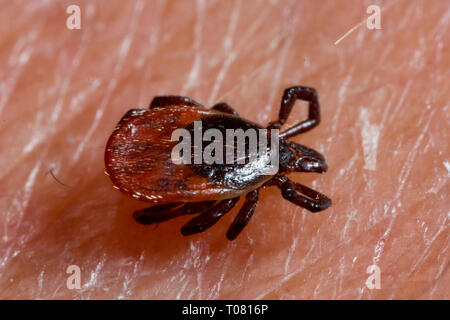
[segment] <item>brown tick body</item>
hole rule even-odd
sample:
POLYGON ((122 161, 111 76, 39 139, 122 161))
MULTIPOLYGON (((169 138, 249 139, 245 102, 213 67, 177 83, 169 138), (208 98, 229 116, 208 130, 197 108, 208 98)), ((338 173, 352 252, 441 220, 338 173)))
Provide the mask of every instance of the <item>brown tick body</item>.
POLYGON ((218 128, 223 132, 227 129, 262 129, 262 127, 239 117, 231 107, 225 103, 219 103, 208 109, 189 98, 177 96, 159 96, 154 98, 148 109, 134 109, 127 112, 117 125, 106 145, 105 158, 106 171, 116 188, 137 199, 154 203, 151 207, 134 212, 134 217, 137 222, 147 225, 162 222, 182 215, 199 214, 182 227, 181 231, 184 236, 201 232, 215 224, 222 216, 233 208, 241 196, 247 195, 244 203, 227 232, 227 238, 233 241, 247 224, 255 209, 260 187, 275 186, 280 188, 284 198, 315 213, 331 206, 331 200, 324 195, 307 187, 289 180, 284 174, 291 172, 326 172, 327 166, 324 158, 319 152, 287 139, 312 129, 320 123, 320 109, 317 94, 314 88, 297 86, 286 89, 283 96, 278 120, 269 124, 267 129, 279 129, 286 121, 297 99, 309 102, 308 118, 289 128, 279 134, 279 169, 275 175, 264 175, 256 169, 250 173, 243 174, 238 165, 204 164, 188 165, 174 163, 171 158, 171 151, 178 141, 171 141, 172 131, 181 128, 191 128, 194 121, 202 121, 206 128, 218 128))

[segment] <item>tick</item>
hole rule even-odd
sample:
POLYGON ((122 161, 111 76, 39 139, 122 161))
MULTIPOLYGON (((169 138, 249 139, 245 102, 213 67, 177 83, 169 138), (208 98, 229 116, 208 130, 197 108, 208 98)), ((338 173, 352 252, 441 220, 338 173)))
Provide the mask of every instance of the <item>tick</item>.
POLYGON ((145 225, 158 223, 184 215, 198 214, 182 227, 181 233, 186 236, 202 232, 215 224, 221 217, 232 209, 241 197, 245 196, 245 201, 229 228, 226 235, 229 240, 234 240, 248 223, 254 212, 258 199, 259 189, 276 185, 281 191, 282 197, 295 204, 312 212, 318 212, 331 206, 331 200, 326 196, 301 184, 292 181, 285 175, 292 172, 311 172, 322 173, 328 170, 323 154, 288 139, 310 130, 320 123, 320 107, 316 90, 309 87, 297 86, 284 90, 278 120, 268 124, 267 129, 280 129, 286 122, 294 106, 296 100, 308 101, 308 118, 280 132, 278 136, 279 156, 278 171, 270 175, 262 174, 261 167, 247 158, 247 164, 175 164, 170 154, 178 142, 171 139, 174 130, 182 128, 192 131, 194 121, 201 121, 203 133, 209 128, 214 128, 224 133, 228 129, 263 129, 263 127, 239 117, 236 111, 226 103, 218 103, 208 109, 190 98, 178 96, 158 96, 153 99, 148 109, 131 109, 121 119, 107 142, 105 154, 106 173, 111 179, 117 189, 137 199, 150 202, 153 206, 134 212, 133 216, 136 221, 145 225))

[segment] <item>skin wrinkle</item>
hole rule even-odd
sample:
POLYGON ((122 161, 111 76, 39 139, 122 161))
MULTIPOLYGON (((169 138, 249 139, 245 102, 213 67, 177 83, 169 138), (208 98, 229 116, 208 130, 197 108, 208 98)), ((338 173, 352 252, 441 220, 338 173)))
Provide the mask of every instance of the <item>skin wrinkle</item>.
MULTIPOLYGON (((265 114, 270 110, 272 105, 275 98, 275 88, 279 86, 280 81, 283 71, 285 64, 286 59, 286 55, 289 49, 292 44, 293 38, 292 32, 286 39, 281 49, 275 64, 275 70, 272 82, 271 83, 271 88, 268 100, 268 103, 264 109, 266 111, 265 114)), ((294 27, 295 25, 298 19, 294 19, 294 27)), ((288 126, 291 124, 287 123, 286 125, 288 126)), ((261 120, 267 120, 266 118, 261 120)))
MULTIPOLYGON (((283 284, 290 280, 292 278, 293 278, 301 272, 307 270, 307 268, 313 268, 314 265, 322 259, 324 259, 323 256, 326 256, 331 250, 330 251, 322 253, 320 257, 312 261, 309 265, 285 275, 286 276, 282 277, 279 283, 275 288, 271 288, 266 292, 255 298, 256 299, 270 299, 270 294, 282 288, 283 284)), ((333 249, 334 250, 338 249, 340 247, 333 249)))
MULTIPOLYGON (((430 290, 430 295, 429 293, 428 299, 432 299, 434 298, 434 294, 438 286, 439 282, 444 274, 449 270, 450 263, 448 261, 446 265, 442 264, 439 270, 437 278, 433 281, 433 284, 430 290)), ((447 249, 443 252, 448 252, 449 247, 448 245, 444 248, 447 249)))
POLYGON ((448 234, 448 225, 444 225, 439 228, 439 229, 428 244, 426 246, 425 250, 422 255, 418 258, 415 264, 414 264, 409 272, 408 276, 410 276, 415 272, 418 267, 431 252, 431 251, 433 248, 431 246, 432 244, 436 239, 443 231, 447 231, 448 234))
POLYGON ((142 1, 137 1, 135 7, 135 8, 127 34, 124 39, 120 44, 118 52, 118 61, 114 68, 113 75, 110 81, 105 95, 100 105, 95 114, 94 119, 86 134, 85 138, 80 142, 79 147, 75 151, 73 158, 72 163, 76 163, 78 161, 87 141, 89 141, 92 135, 95 131, 103 115, 111 96, 113 92, 116 88, 118 76, 123 66, 124 61, 127 56, 135 34, 141 12, 142 12, 144 4, 142 1))
POLYGON ((41 166, 40 160, 31 171, 23 188, 22 192, 18 192, 12 201, 16 214, 11 214, 11 208, 7 211, 4 226, 4 231, 2 236, 2 240, 7 246, 4 256, 1 260, 0 267, 4 269, 19 252, 20 245, 9 240, 12 239, 22 226, 24 213, 28 207, 33 187, 35 183, 37 175, 41 166), (22 201, 18 201, 20 196, 22 196, 22 201), (15 222, 11 222, 14 215, 15 222), (12 254, 9 253, 14 250, 12 254))
POLYGON ((263 71, 273 63, 269 60, 264 63, 264 64, 260 66, 250 73, 250 75, 241 77, 241 78, 237 85, 236 85, 226 92, 221 96, 216 100, 218 101, 223 101, 228 97, 230 97, 232 93, 236 91, 236 90, 246 86, 248 83, 262 71, 263 71))
POLYGON ((186 289, 186 288, 188 284, 188 282, 186 281, 180 281, 182 284, 183 282, 183 284, 180 290, 177 294, 176 298, 174 299, 179 300, 182 298, 182 295, 186 289))
MULTIPOLYGON (((250 40, 258 29, 264 22, 269 12, 269 7, 265 7, 257 18, 252 21, 252 23, 236 47, 237 48, 235 51, 231 51, 230 54, 233 58, 226 58, 228 62, 224 62, 230 65, 237 55, 245 53, 250 48, 249 44, 250 40)), ((248 77, 242 77, 236 86, 226 92, 217 99, 217 101, 223 101, 225 98, 230 96, 236 89, 244 88, 249 81, 253 79, 254 75, 255 77, 259 71, 264 70, 266 66, 272 63, 269 59, 266 62, 254 70, 252 72, 248 77)), ((217 94, 214 94, 214 96, 212 94, 209 101, 213 101, 213 97, 217 94)), ((227 37, 223 43, 228 43, 227 37)), ((235 17, 238 17, 237 13, 235 17)), ((222 73, 226 73, 221 70, 222 73)), ((213 88, 213 94, 214 92, 214 86, 213 88)), ((229 28, 230 33, 231 28, 229 28)), ((220 89, 218 87, 217 91, 220 89)))
POLYGON ((193 48, 195 53, 194 60, 191 70, 188 75, 188 78, 183 87, 181 91, 181 95, 185 95, 189 90, 195 86, 199 79, 200 68, 202 64, 202 56, 200 48, 202 40, 203 25, 204 17, 205 4, 204 0, 196 0, 196 12, 197 16, 196 23, 194 29, 194 35, 193 48))
POLYGON ((145 255, 145 252, 142 252, 139 258, 139 260, 130 264, 133 266, 133 270, 130 274, 130 275, 127 274, 127 270, 125 267, 125 275, 124 273, 125 278, 122 286, 122 290, 123 290, 119 295, 118 299, 132 298, 132 291, 130 287, 134 287, 140 271, 141 271, 145 255))
MULTIPOLYGON (((394 198, 392 201, 396 201, 400 196, 404 188, 406 180, 410 174, 413 162, 415 158, 418 154, 418 150, 427 131, 430 125, 432 119, 436 111, 434 108, 429 114, 429 119, 423 127, 411 151, 408 155, 407 159, 404 164, 400 173, 399 181, 400 185, 394 198)), ((424 115, 430 111, 425 110, 421 113, 424 115)), ((422 116, 421 119, 425 119, 422 116)))
POLYGON ((202 272, 202 264, 201 259, 203 251, 201 241, 203 240, 199 240, 197 241, 191 241, 190 244, 190 259, 192 259, 191 265, 195 271, 196 275, 196 285, 198 289, 198 294, 197 296, 190 296, 189 299, 191 299, 195 297, 195 299, 203 299, 202 290, 202 283, 203 279, 202 272))
POLYGON ((338 125, 339 123, 339 119, 341 115, 347 91, 347 88, 352 79, 352 74, 354 70, 354 67, 352 66, 348 73, 348 74, 342 83, 339 89, 338 94, 338 100, 336 109, 333 115, 333 123, 332 130, 333 134, 330 137, 330 141, 329 145, 333 142, 332 139, 336 137, 338 125))
MULTIPOLYGON (((8 61, 8 67, 13 70, 12 75, 8 76, 8 78, 3 79, 0 87, 2 92, 0 99, 0 115, 2 114, 5 107, 13 91, 16 86, 18 79, 24 71, 26 65, 30 59, 34 51, 33 47, 31 45, 37 38, 39 33, 42 28, 42 22, 38 28, 29 32, 25 37, 18 39, 15 45, 11 51, 8 61), (26 45, 28 48, 23 49, 26 45)), ((4 77, 2 73, 2 78, 4 77)))
POLYGON ((341 295, 343 284, 343 279, 345 275, 345 256, 342 256, 339 262, 339 270, 340 274, 339 275, 339 280, 337 285, 337 289, 333 298, 333 299, 337 299, 339 296, 340 293, 341 295))
POLYGON ((70 102, 70 108, 69 108, 71 112, 75 112, 78 108, 79 106, 84 104, 85 100, 87 100, 91 95, 95 94, 97 88, 101 85, 102 81, 101 79, 93 79, 90 85, 84 90, 79 90, 81 91, 74 96, 73 96, 70 102))
MULTIPOLYGON (((32 137, 30 141, 23 149, 21 156, 10 171, 16 170, 20 165, 21 160, 27 158, 32 157, 36 154, 42 153, 42 150, 40 150, 36 147, 42 147, 47 138, 53 134, 59 134, 66 131, 68 129, 65 127, 60 128, 45 124, 40 132, 36 132, 32 137)), ((94 91, 100 84, 98 79, 95 79, 90 87, 86 91, 82 91, 76 96, 72 100, 78 100, 79 103, 83 101, 80 97, 80 95, 92 93, 96 93, 94 91)), ((44 122, 40 119, 42 119, 41 112, 38 112, 37 121, 39 123, 44 122)), ((45 148, 49 148, 49 146, 45 146, 45 148)), ((71 105, 74 103, 71 100, 71 105)), ((69 126, 70 122, 66 125, 69 126)), ((81 98, 87 98, 82 96, 81 98)), ((79 110, 80 113, 83 110, 79 110)))
MULTIPOLYGON (((248 48, 249 42, 251 38, 257 30, 259 26, 263 23, 269 11, 268 7, 263 9, 261 13, 252 23, 241 40, 236 47, 236 50, 231 50, 224 62, 220 71, 216 78, 216 81, 213 87, 211 95, 209 99, 209 104, 212 104, 215 96, 217 96, 221 84, 226 74, 226 72, 234 60, 240 53, 242 54, 249 49, 248 48)), ((245 87, 245 84, 252 79, 254 75, 258 72, 259 68, 252 72, 249 78, 248 78, 243 81, 241 80, 237 85, 227 92, 218 98, 217 101, 223 101, 225 97, 227 97, 234 91, 240 88, 245 87)), ((228 33, 225 38, 224 43, 224 49, 227 50, 228 43, 231 47, 232 44, 230 36, 234 30, 230 26, 228 29, 228 33)), ((234 14, 236 17, 236 21, 239 17, 238 10, 241 7, 236 5, 236 9, 232 12, 232 17, 230 20, 231 25, 234 23, 234 14)), ((260 67, 263 68, 265 64, 260 67)), ((240 3, 238 0, 236 3, 240 3)), ((265 62, 269 63, 270 61, 265 62)))
POLYGON ((37 296, 39 297, 42 291, 43 286, 44 276, 45 271, 43 270, 39 275, 37 280, 38 284, 38 289, 37 296))
MULTIPOLYGON (((392 103, 389 103, 393 100, 390 100, 385 110, 383 114, 382 120, 380 124, 380 132, 383 130, 384 126, 388 120, 388 116, 389 118, 389 122, 391 122, 390 119, 394 119, 393 115, 391 112, 391 107, 392 103)), ((398 102, 394 108, 394 110, 398 110, 404 103, 404 101, 408 93, 412 83, 411 79, 410 81, 408 81, 401 94, 398 102)))
POLYGON ((2 237, 3 241, 7 243, 12 236, 11 233, 15 232, 19 229, 23 219, 24 213, 28 207, 36 180, 36 178, 41 166, 41 162, 39 160, 28 176, 27 180, 22 190, 16 193, 15 197, 11 201, 13 205, 7 212, 5 217, 4 232, 2 237))
POLYGON ((254 260, 254 254, 255 253, 251 252, 247 260, 244 268, 242 274, 241 278, 241 282, 245 281, 244 280, 247 276, 248 271, 251 266, 251 265, 254 260))
MULTIPOLYGON (((270 60, 268 60, 260 66, 256 68, 252 71, 248 77, 241 77, 240 81, 233 87, 215 100, 220 101, 224 101, 224 99, 228 97, 239 88, 245 88, 249 81, 253 79, 261 70, 263 70, 273 62, 270 60)), ((265 20, 269 12, 269 8, 265 7, 260 15, 254 20, 246 33, 243 38, 239 43, 238 47, 238 52, 243 50, 241 48, 247 46, 248 42, 251 37, 265 20)), ((228 43, 228 38, 225 38, 226 43, 228 43)), ((212 100, 212 98, 209 99, 212 100)))
POLYGON ((138 60, 142 59, 147 67, 145 69, 143 80, 140 86, 139 98, 138 101, 139 101, 138 105, 147 105, 147 97, 148 93, 145 85, 149 80, 151 74, 152 68, 151 59, 155 54, 158 47, 158 43, 160 39, 160 29, 159 25, 160 21, 159 17, 160 17, 163 11, 161 3, 166 3, 162 0, 157 2, 157 8, 153 12, 154 14, 150 22, 151 24, 149 37, 150 41, 148 49, 144 50, 143 54, 138 60))
MULTIPOLYGON (((396 194, 388 207, 389 208, 395 200, 399 198, 404 187, 406 181, 410 173, 411 169, 411 164, 417 154, 417 150, 423 140, 424 134, 427 130, 433 116, 434 114, 434 110, 429 116, 429 120, 423 128, 421 133, 409 155, 404 165, 400 174, 400 186, 397 190, 397 194, 396 194)), ((373 264, 378 265, 385 246, 390 236, 391 231, 393 226, 397 219, 397 212, 394 207, 392 211, 393 214, 386 229, 384 233, 375 246, 374 251, 373 264)))
POLYGON ((364 165, 364 170, 376 171, 376 160, 378 144, 380 132, 379 125, 371 124, 370 120, 368 116, 368 110, 365 108, 361 108, 359 115, 359 121, 363 123, 361 128, 362 144, 363 151, 365 164, 364 165))
MULTIPOLYGON (((298 6, 295 6, 294 14, 287 19, 290 19, 292 24, 286 34, 282 39, 283 44, 281 46, 280 51, 276 60, 275 67, 274 75, 272 77, 271 88, 268 99, 266 106, 265 104, 264 112, 265 116, 268 112, 270 112, 274 103, 276 91, 275 88, 279 87, 279 86, 285 65, 286 61, 286 57, 290 48, 292 45, 293 41, 296 36, 293 31, 297 27, 299 19, 298 18, 298 6)), ((266 122, 268 121, 267 117, 261 117, 257 120, 266 122)), ((293 120, 288 119, 288 121, 285 126, 288 127, 292 125, 292 124, 288 122, 293 120)), ((288 6, 292 7, 292 3, 288 6)), ((283 35, 285 32, 283 29, 283 35)))
MULTIPOLYGON (((305 271, 306 268, 302 268, 291 273, 282 278, 280 284, 276 288, 272 288, 268 291, 255 298, 258 299, 265 299, 270 298, 269 295, 275 291, 282 287, 283 283, 284 283, 302 271, 305 271)), ((321 260, 325 258, 329 252, 338 250, 344 246, 352 246, 350 245, 359 239, 357 238, 345 241, 342 245, 335 248, 322 253, 320 257, 316 259, 311 261, 307 268, 311 269, 321 260)), ((392 228, 392 224, 395 219, 391 219, 391 221, 388 228, 385 232, 385 236, 387 236, 392 228)), ((381 221, 371 227, 373 229, 377 228, 378 226, 382 225, 383 221, 381 221)), ((360 298, 362 297, 362 293, 366 291, 367 288, 363 287, 360 298)), ((365 230, 360 233, 360 237, 362 235, 369 230, 365 230)), ((379 252, 379 256, 374 258, 379 259, 381 255, 381 252, 379 252)), ((383 243, 387 240, 383 239, 383 243)))
MULTIPOLYGON (((81 294, 82 294, 91 288, 96 286, 101 271, 104 267, 105 260, 105 256, 97 265, 95 269, 91 272, 89 280, 86 284, 84 284, 81 290, 81 294)), ((86 297, 88 299, 90 298, 90 294, 88 293, 86 297)))
POLYGON ((284 273, 287 274, 288 272, 288 270, 289 264, 294 253, 296 248, 299 235, 298 232, 296 236, 293 236, 291 245, 290 245, 286 260, 284 268, 284 273))
MULTIPOLYGON (((269 295, 270 294, 275 291, 282 287, 283 283, 287 282, 287 281, 295 276, 301 272, 306 270, 306 268, 301 268, 284 276, 279 284, 276 288, 272 288, 268 291, 257 297, 254 299, 267 299, 269 295)), ((339 249, 343 246, 349 246, 355 241, 359 239, 351 239, 353 240, 348 240, 344 242, 342 246, 337 246, 339 247, 323 252, 322 252, 320 256, 314 260, 312 260, 310 264, 306 267, 310 269, 313 268, 316 263, 323 259, 326 259, 327 254, 331 252, 331 251, 335 251, 339 249)), ((307 256, 306 254, 305 259, 307 256)), ((363 234, 362 232, 361 235, 363 234)))
POLYGON ((226 57, 218 73, 212 89, 210 97, 208 100, 208 104, 211 105, 216 101, 216 97, 228 70, 230 66, 233 62, 237 56, 237 53, 232 50, 234 32, 235 32, 239 17, 240 7, 240 1, 235 1, 235 5, 233 10, 231 14, 230 22, 228 26, 227 32, 223 41, 223 49, 226 57))
MULTIPOLYGON (((304 1, 204 3, 200 28, 196 0, 179 2, 112 2, 108 7, 97 1, 79 3, 84 18, 81 31, 65 30, 66 3, 49 1, 44 6, 15 1, 0 12, 17 19, 11 28, 1 45, 2 97, 10 90, 2 111, 0 141, 4 154, 0 182, 7 196, 0 200, 0 224, 20 227, 0 229, 0 298, 158 298, 196 299, 201 298, 373 299, 386 298, 448 298, 448 205, 448 130, 448 66, 446 32, 449 26, 449 5, 435 0, 398 1, 390 6, 382 2, 382 30, 368 30, 362 26, 336 46, 332 44, 354 23, 364 18, 368 3, 319 3, 304 1), (263 124, 277 113, 283 88, 297 83, 317 87, 322 109, 322 123, 315 129, 293 140, 324 152, 330 169, 325 175, 293 174, 292 179, 324 193, 334 199, 332 208, 314 215, 283 200, 275 188, 264 190, 251 223, 233 243, 226 240, 224 234, 239 208, 232 210, 207 232, 186 239, 178 231, 189 218, 180 218, 153 228, 136 225, 130 213, 147 205, 116 192, 103 174, 103 145, 117 122, 129 107, 146 107, 155 94, 179 94, 188 84, 187 95, 199 101, 228 101, 239 113, 263 124), (380 129, 375 171, 365 171, 358 106, 366 108, 369 121, 380 129), (382 274, 382 290, 369 290, 365 285, 366 269, 377 255, 382 274), (82 271, 82 291, 66 289, 67 265, 78 264, 82 271), (30 30, 37 30, 36 39, 18 49, 14 65, 6 65, 17 42, 29 36, 30 30), (46 173, 56 162, 59 166, 58 179, 75 187, 67 191, 46 173), (85 38, 76 68, 70 64, 85 38), (24 187, 39 162, 29 193, 24 187), (186 82, 198 56, 196 78, 186 82), (69 57, 67 66, 62 68, 58 57, 69 57), (52 113, 58 120, 51 123, 52 113), (102 24, 102 32, 95 31, 102 24)), ((304 111, 297 103, 288 124, 297 123, 304 111)))
POLYGON ((53 128, 53 125, 59 120, 65 98, 66 94, 67 95, 73 74, 79 66, 81 58, 85 51, 86 46, 85 42, 87 42, 87 33, 83 33, 78 49, 75 54, 72 63, 70 64, 71 68, 70 68, 62 82, 62 85, 60 86, 58 96, 55 104, 53 108, 53 111, 50 117, 50 128, 53 128))
POLYGON ((209 300, 213 299, 217 299, 218 296, 221 288, 222 283, 223 283, 227 268, 229 264, 229 262, 227 262, 226 261, 225 266, 220 273, 220 277, 218 282, 214 284, 210 291, 209 295, 205 298, 209 300))

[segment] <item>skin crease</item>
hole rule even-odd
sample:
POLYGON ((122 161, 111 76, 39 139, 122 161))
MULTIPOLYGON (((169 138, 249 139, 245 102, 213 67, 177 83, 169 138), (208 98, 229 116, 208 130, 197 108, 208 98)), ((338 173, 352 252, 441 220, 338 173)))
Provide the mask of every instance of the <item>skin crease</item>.
MULTIPOLYGON (((78 1, 82 14, 81 30, 66 29, 66 8, 72 1, 1 1, 0 82, 0 191, 0 299, 365 299, 449 299, 449 176, 450 168, 449 137, 450 65, 449 45, 450 7, 446 0, 351 1, 78 1), (116 191, 104 172, 104 146, 116 123, 130 108, 145 108, 155 95, 170 94, 186 95, 207 106, 225 100, 245 118, 263 124, 276 119, 283 90, 292 85, 305 85, 318 89, 323 121, 312 131, 292 139, 324 153, 330 170, 325 174, 294 174, 289 177, 332 198, 334 206, 316 215, 283 200, 277 187, 263 190, 252 221, 235 241, 228 241, 224 236, 241 203, 208 231, 184 238, 178 230, 192 217, 183 217, 155 226, 141 226, 132 219, 132 212, 147 205, 116 191), (364 22, 335 46, 336 41, 367 17, 366 8, 373 3, 381 5, 381 30, 369 30, 364 22), (371 290, 366 286, 367 268, 375 264, 381 269, 381 288, 371 290), (69 265, 79 265, 81 272, 81 289, 69 290, 66 285, 69 265), (53 179, 50 170, 65 186, 53 179)), ((292 125, 306 117, 306 104, 297 103, 287 125, 292 125)))

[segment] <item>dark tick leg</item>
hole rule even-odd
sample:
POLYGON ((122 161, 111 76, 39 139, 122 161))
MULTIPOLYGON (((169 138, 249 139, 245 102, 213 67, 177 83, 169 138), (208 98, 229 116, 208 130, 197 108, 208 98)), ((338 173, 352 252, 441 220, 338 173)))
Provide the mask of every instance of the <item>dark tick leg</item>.
POLYGON ((201 108, 205 108, 201 104, 187 97, 171 95, 166 95, 168 96, 158 96, 154 97, 154 98, 150 104, 149 109, 153 109, 154 108, 171 106, 176 105, 184 105, 197 107, 201 108))
POLYGON ((312 212, 318 212, 323 210, 331 206, 332 202, 328 197, 314 190, 300 184, 293 182, 284 176, 279 177, 277 185, 281 190, 283 198, 284 198, 297 205, 307 209, 312 212), (306 197, 302 195, 303 193, 306 197))
POLYGON ((230 240, 234 240, 241 232, 248 223, 254 212, 258 200, 259 188, 250 192, 246 196, 246 200, 242 207, 230 226, 226 234, 227 238, 230 240))
POLYGON ((279 121, 271 122, 268 127, 269 128, 279 129, 285 123, 291 112, 296 100, 304 100, 309 102, 308 119, 303 121, 280 133, 279 137, 285 139, 307 131, 318 125, 320 121, 320 109, 317 92, 314 88, 300 86, 292 87, 285 90, 283 96, 279 113, 279 121))
POLYGON ((216 201, 206 201, 202 202, 193 202, 184 204, 180 202, 154 206, 137 211, 133 212, 133 216, 136 221, 142 224, 147 225, 151 224, 158 223, 171 219, 184 215, 191 214, 195 214, 204 211, 213 206, 216 201))
POLYGON ((221 217, 232 209, 235 205, 239 199, 239 197, 235 197, 237 198, 228 199, 221 201, 198 216, 192 219, 182 227, 181 232, 184 236, 193 235, 191 234, 199 233, 209 228, 215 224, 221 217))
POLYGON ((230 106, 226 103, 220 102, 222 103, 218 103, 212 106, 211 109, 219 111, 225 113, 231 114, 235 116, 238 116, 238 113, 230 106))

